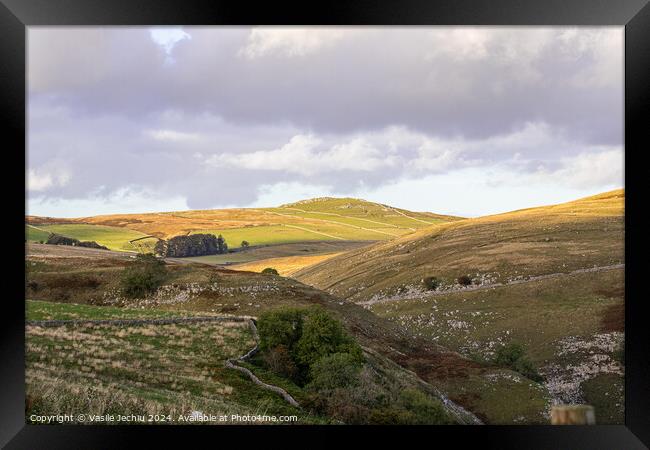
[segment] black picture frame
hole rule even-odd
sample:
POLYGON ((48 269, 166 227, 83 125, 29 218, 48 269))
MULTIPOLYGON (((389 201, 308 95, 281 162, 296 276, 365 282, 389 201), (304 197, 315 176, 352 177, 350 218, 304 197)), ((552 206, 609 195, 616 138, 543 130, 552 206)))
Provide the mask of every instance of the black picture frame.
MULTIPOLYGON (((643 162, 643 155, 647 148, 648 127, 644 119, 650 108, 650 7, 647 0, 529 0, 404 0, 397 2, 364 0, 313 3, 289 1, 258 2, 227 0, 113 0, 0 0, 0 102, 5 156, 14 155, 14 163, 4 166, 13 176, 4 175, 6 203, 13 206, 12 220, 5 221, 11 234, 24 233, 24 204, 18 191, 25 188, 23 174, 10 168, 20 165, 20 149, 26 150, 26 57, 26 27, 34 25, 247 25, 251 24, 288 25, 590 25, 625 25, 625 164, 626 284, 625 321, 626 333, 625 426, 493 426, 471 427, 206 427, 25 425, 24 338, 24 287, 19 275, 21 266, 8 257, 8 265, 16 268, 17 276, 7 278, 11 291, 4 291, 2 338, 0 342, 1 381, 0 445, 10 448, 115 448, 136 445, 135 437, 147 439, 150 448, 155 440, 171 444, 174 440, 186 445, 205 439, 213 445, 225 445, 224 436, 235 434, 241 439, 255 437, 291 439, 306 445, 346 439, 353 432, 368 437, 418 446, 417 441, 437 445, 442 438, 453 439, 454 447, 472 444, 486 448, 537 448, 642 449, 650 445, 650 360, 646 352, 650 336, 643 293, 646 262, 644 256, 649 250, 648 223, 643 210, 643 188, 650 174, 643 162)), ((13 252, 24 255, 24 244, 17 239, 8 245, 13 252)))

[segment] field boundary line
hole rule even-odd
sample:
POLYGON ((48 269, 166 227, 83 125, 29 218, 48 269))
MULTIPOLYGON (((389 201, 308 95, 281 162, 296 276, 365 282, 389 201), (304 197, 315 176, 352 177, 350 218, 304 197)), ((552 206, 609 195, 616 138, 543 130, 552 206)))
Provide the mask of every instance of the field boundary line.
POLYGON ((349 219, 365 221, 389 227, 401 229, 408 229, 412 231, 418 231, 414 228, 408 227, 400 227, 394 224, 376 221, 364 218, 352 216, 348 216, 340 214, 318 211, 309 211, 297 208, 288 207, 284 207, 284 209, 293 210, 308 214, 316 214, 329 215, 336 216, 349 219))
MULTIPOLYGON (((394 237, 399 237, 400 235, 378 230, 367 228, 341 222, 331 220, 316 218, 308 218, 289 214, 285 214, 272 211, 269 211, 269 213, 277 215, 301 220, 306 221, 310 220, 323 222, 356 229, 388 235, 394 237)), ((285 224, 284 224, 286 226, 290 226, 285 224)))
POLYGON ((286 391, 280 387, 268 384, 262 381, 248 369, 237 364, 239 363, 247 361, 259 351, 259 335, 255 323, 255 319, 247 319, 255 342, 255 346, 245 354, 237 358, 231 358, 226 360, 225 367, 239 371, 245 374, 254 383, 281 396, 291 405, 300 409, 299 403, 286 391))

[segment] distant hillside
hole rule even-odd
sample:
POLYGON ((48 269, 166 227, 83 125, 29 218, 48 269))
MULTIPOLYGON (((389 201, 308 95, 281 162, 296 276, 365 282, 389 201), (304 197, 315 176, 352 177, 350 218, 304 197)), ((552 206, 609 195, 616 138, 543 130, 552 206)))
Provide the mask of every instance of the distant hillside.
POLYGON ((148 236, 165 239, 175 236, 199 233, 209 233, 224 236, 230 248, 238 248, 243 240, 253 246, 283 244, 297 242, 320 241, 366 241, 387 240, 413 232, 421 228, 460 219, 456 217, 403 210, 362 200, 347 198, 318 198, 298 202, 275 208, 255 208, 200 210, 138 214, 124 214, 104 215, 70 219, 30 216, 26 217, 26 222, 33 228, 28 230, 28 240, 38 241, 42 236, 33 227, 38 227, 42 233, 52 231, 74 238, 79 238, 77 231, 82 232, 84 237, 118 250, 133 250, 130 240, 148 236), (113 235, 120 234, 120 229, 128 231, 122 243, 102 243, 103 236, 86 236, 92 233, 92 226, 102 226, 104 235, 110 230, 114 231, 113 235))
POLYGON ((307 268, 294 274, 297 279, 340 296, 358 301, 395 294, 400 290, 420 287, 423 278, 431 276, 439 278, 443 284, 452 285, 459 276, 468 275, 478 281, 504 282, 519 277, 533 276, 622 263, 624 258, 624 190, 618 190, 562 204, 521 210, 508 213, 472 219, 450 221, 426 228, 397 239, 352 251, 307 268))

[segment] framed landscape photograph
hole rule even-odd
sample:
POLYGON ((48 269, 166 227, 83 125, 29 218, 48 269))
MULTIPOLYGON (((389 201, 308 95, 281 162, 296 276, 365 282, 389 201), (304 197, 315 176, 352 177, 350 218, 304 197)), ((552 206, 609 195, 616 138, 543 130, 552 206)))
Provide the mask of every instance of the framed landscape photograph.
POLYGON ((23 277, 12 277, 2 344, 3 372, 0 443, 7 448, 112 448, 130 445, 135 434, 154 440, 199 434, 217 440, 225 436, 325 439, 336 443, 351 431, 381 439, 409 435, 491 448, 647 448, 650 439, 647 341, 643 288, 648 224, 642 213, 647 131, 650 8, 645 1, 571 1, 348 2, 311 9, 291 2, 257 6, 231 2, 1 1, 3 122, 19 167, 12 189, 24 188, 24 203, 15 195, 14 233, 23 230, 25 240, 8 239, 25 260, 23 277))

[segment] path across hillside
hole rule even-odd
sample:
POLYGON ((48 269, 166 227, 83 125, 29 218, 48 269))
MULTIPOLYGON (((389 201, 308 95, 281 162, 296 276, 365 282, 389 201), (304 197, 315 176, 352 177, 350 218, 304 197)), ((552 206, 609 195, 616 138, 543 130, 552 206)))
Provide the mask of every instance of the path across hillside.
POLYGON ((553 273, 544 275, 534 276, 528 278, 502 283, 501 282, 474 286, 422 293, 420 295, 393 297, 378 299, 373 299, 361 302, 354 303, 365 306, 374 304, 408 300, 422 299, 437 296, 466 292, 471 292, 527 283, 575 274, 599 272, 624 268, 625 264, 619 264, 579 269, 568 272, 553 273))

